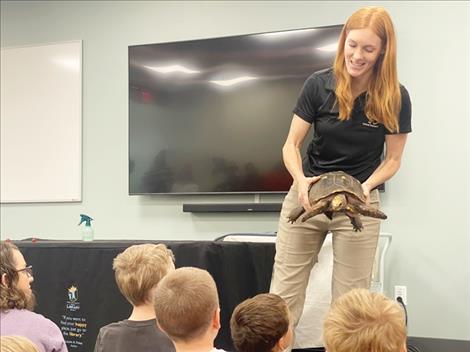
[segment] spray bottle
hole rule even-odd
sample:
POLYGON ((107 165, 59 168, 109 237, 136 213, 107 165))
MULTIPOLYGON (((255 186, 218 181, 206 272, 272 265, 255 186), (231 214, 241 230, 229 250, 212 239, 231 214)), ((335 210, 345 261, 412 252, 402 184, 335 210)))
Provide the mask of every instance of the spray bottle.
POLYGON ((82 230, 82 240, 85 241, 93 241, 94 237, 94 233, 92 228, 91 226, 91 222, 93 219, 87 215, 84 214, 80 214, 81 220, 79 224, 77 225, 81 225, 85 221, 85 225, 82 230))

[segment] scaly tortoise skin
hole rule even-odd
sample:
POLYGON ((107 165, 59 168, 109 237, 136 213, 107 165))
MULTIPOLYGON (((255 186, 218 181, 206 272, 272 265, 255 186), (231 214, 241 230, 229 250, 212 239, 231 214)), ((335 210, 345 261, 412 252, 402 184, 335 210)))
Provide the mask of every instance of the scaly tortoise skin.
POLYGON ((308 212, 301 206, 292 210, 288 217, 289 223, 294 223, 301 215, 305 213, 301 220, 303 222, 316 215, 323 213, 331 220, 334 213, 343 213, 349 217, 354 231, 361 231, 363 227, 359 214, 366 216, 382 219, 388 218, 384 213, 377 209, 366 204, 366 199, 363 193, 361 183, 355 178, 341 171, 335 171, 322 174, 320 179, 316 183, 312 184, 309 190, 309 199, 312 209, 308 212))

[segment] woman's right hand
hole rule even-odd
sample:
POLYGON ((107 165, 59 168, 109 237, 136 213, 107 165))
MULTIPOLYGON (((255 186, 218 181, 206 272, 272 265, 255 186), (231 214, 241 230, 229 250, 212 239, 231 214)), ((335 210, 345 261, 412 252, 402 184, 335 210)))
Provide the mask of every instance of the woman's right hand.
POLYGON ((310 211, 311 205, 309 201, 309 190, 311 185, 317 182, 320 178, 320 176, 314 176, 312 177, 303 177, 297 180, 298 186, 298 200, 299 202, 303 207, 306 211, 310 211))

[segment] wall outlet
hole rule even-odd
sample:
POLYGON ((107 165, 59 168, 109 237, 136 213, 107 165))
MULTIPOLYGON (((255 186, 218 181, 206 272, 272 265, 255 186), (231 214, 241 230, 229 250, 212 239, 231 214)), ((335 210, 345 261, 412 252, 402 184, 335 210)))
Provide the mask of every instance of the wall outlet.
POLYGON ((398 297, 401 297, 403 301, 404 304, 407 305, 407 287, 405 286, 395 286, 394 289, 394 297, 396 301, 398 297))

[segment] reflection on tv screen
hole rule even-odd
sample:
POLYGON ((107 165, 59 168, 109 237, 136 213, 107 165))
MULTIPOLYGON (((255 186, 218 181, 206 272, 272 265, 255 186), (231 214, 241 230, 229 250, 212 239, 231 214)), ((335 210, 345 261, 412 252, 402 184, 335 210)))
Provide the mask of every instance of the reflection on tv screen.
POLYGON ((292 117, 292 110, 305 79, 314 72, 332 65, 336 51, 337 43, 342 25, 324 27, 169 43, 129 46, 129 194, 175 193, 185 194, 202 193, 264 193, 287 192, 292 180, 283 163, 281 149, 287 135, 292 117))

